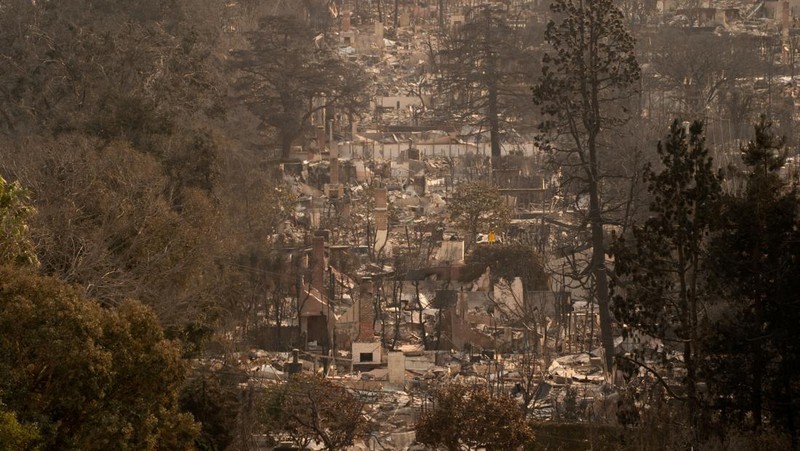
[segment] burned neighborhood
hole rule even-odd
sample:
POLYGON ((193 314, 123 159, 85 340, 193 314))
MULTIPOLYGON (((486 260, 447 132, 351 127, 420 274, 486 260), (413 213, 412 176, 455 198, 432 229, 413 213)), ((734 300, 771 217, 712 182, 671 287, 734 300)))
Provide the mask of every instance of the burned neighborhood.
POLYGON ((0 449, 411 450, 678 450, 800 449, 800 151, 800 75, 794 72, 800 38, 800 0, 145 0, 132 2, 0 0, 0 253, 0 449))

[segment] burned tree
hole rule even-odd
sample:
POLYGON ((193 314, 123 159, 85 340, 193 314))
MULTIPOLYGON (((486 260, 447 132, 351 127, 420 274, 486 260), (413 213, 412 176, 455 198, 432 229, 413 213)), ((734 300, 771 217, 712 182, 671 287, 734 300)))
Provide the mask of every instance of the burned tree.
POLYGON ((314 375, 299 374, 292 377, 288 382, 270 387, 265 393, 259 403, 258 418, 263 431, 274 444, 286 438, 303 449, 314 439, 322 444, 326 450, 342 449, 350 445, 366 431, 366 419, 362 412, 363 403, 351 392, 327 379, 314 375))
POLYGON ((368 101, 369 83, 362 69, 355 64, 344 60, 324 42, 324 34, 317 34, 299 19, 286 16, 271 16, 263 18, 258 29, 248 33, 249 48, 234 53, 234 64, 240 75, 237 86, 240 97, 258 115, 262 118, 263 124, 276 129, 279 140, 282 158, 288 158, 293 142, 307 132, 313 113, 327 108, 336 107, 351 115, 363 109, 368 101))

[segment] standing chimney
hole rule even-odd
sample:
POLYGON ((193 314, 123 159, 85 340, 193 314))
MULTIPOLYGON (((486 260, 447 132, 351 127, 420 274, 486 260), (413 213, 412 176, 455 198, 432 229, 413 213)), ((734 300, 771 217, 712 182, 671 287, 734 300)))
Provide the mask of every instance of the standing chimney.
POLYGON ((316 137, 319 153, 323 152, 326 144, 325 127, 321 125, 316 127, 316 137))
POLYGON ((312 239, 312 264, 311 285, 322 294, 324 293, 324 278, 325 260, 324 262, 325 250, 324 246, 325 241, 323 236, 314 236, 312 239))
POLYGON ((332 158, 330 161, 330 173, 329 171, 330 179, 330 185, 339 185, 339 162, 338 158, 332 158))
POLYGON ((384 49, 384 27, 382 22, 374 22, 374 42, 380 49, 384 49))
POLYGON ((468 308, 468 297, 466 292, 462 288, 459 293, 458 302, 458 316, 463 319, 466 319, 468 308))
POLYGON ((347 11, 343 13, 342 26, 342 31, 347 33, 350 29, 351 25, 351 20, 350 15, 352 14, 348 11, 347 11))
POLYGON ((367 278, 361 280, 359 288, 359 325, 358 336, 356 341, 361 342, 370 342, 374 340, 374 333, 373 324, 374 320, 373 291, 373 284, 371 279, 367 278))
POLYGON ((338 148, 332 140, 330 142, 330 184, 339 184, 340 176, 339 171, 338 148))
POLYGON ((387 194, 386 188, 375 188, 374 193, 375 209, 374 213, 376 230, 383 231, 389 230, 388 229, 387 194))

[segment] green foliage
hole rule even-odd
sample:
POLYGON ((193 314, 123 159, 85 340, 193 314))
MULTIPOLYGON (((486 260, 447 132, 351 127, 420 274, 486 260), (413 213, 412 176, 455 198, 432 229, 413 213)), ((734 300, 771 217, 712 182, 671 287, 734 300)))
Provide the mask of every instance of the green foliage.
POLYGON ((695 442, 702 439, 698 432, 712 419, 717 418, 723 431, 738 431, 742 426, 758 428, 766 424, 789 435, 793 447, 797 447, 799 350, 795 325, 800 319, 800 283, 796 276, 800 259, 800 199, 795 187, 782 180, 779 173, 784 161, 783 140, 775 136, 768 121, 763 118, 755 127, 755 138, 742 148, 743 159, 749 170, 743 191, 724 194, 702 141, 700 123, 692 124, 688 136, 676 121, 664 146, 658 146, 663 168, 658 174, 648 167, 645 175, 653 198, 651 219, 633 229, 633 242, 622 236, 613 247, 619 291, 615 297, 615 310, 620 320, 658 337, 682 344, 687 404, 695 442), (702 380, 709 389, 706 395, 697 389, 702 380), (720 412, 713 418, 708 412, 720 412))
POLYGON ((454 383, 441 386, 433 390, 433 405, 423 411, 415 426, 417 441, 423 444, 434 447, 444 447, 449 450, 460 450, 463 446, 474 447, 486 447, 492 449, 511 449, 531 443, 533 439, 533 432, 524 417, 522 410, 514 399, 502 394, 493 394, 484 386, 470 387, 454 383))
POLYGON ((40 439, 36 425, 24 424, 19 424, 15 413, 8 411, 0 404, 0 450, 14 450, 37 449, 31 445, 40 439))
POLYGON ((697 389, 702 331, 705 323, 705 307, 711 292, 707 282, 707 237, 716 214, 721 190, 721 178, 713 171, 711 159, 705 146, 701 122, 694 122, 687 131, 676 119, 670 129, 670 133, 664 142, 660 142, 657 149, 662 166, 657 173, 651 165, 646 165, 644 177, 653 200, 650 205, 651 217, 641 226, 633 226, 633 242, 628 244, 627 237, 621 237, 613 245, 611 250, 615 259, 615 271, 620 288, 614 298, 614 312, 620 321, 668 342, 681 344, 683 360, 687 373, 683 381, 686 388, 690 421, 695 435, 700 433, 700 402, 697 389))
MULTIPOLYGON (((786 162, 785 138, 776 135, 772 129, 772 124, 762 115, 759 122, 754 127, 754 138, 742 148, 742 161, 753 170, 753 183, 748 185, 748 190, 755 190, 763 188, 775 188, 769 184, 781 185, 776 173, 786 162), (762 186, 765 182, 768 186, 762 186)), ((753 194, 766 194, 756 192, 753 194)))
POLYGON ((265 433, 275 442, 285 439, 289 439, 298 446, 303 447, 313 440, 321 443, 328 450, 337 450, 353 444, 354 440, 366 432, 366 419, 362 413, 362 404, 353 393, 323 377, 312 375, 298 374, 290 378, 288 382, 268 387, 259 404, 259 421, 265 433))
POLYGON ((555 52, 544 55, 542 77, 534 89, 534 101, 542 107, 542 113, 551 119, 543 124, 544 129, 549 130, 555 127, 564 127, 564 131, 570 133, 566 126, 570 124, 591 135, 599 132, 600 128, 617 125, 626 114, 620 115, 620 111, 604 109, 599 111, 596 106, 615 104, 629 90, 640 75, 640 70, 634 54, 634 40, 624 27, 623 16, 612 0, 597 0, 589 2, 569 0, 557 0, 551 4, 551 10, 560 21, 551 20, 546 27, 545 38, 555 52))
POLYGON ((48 449, 189 449, 198 429, 189 416, 178 411, 177 394, 185 373, 178 346, 164 338, 153 311, 136 302, 127 301, 114 311, 104 310, 95 303, 84 298, 78 290, 59 281, 4 267, 0 269, 0 328, 4 331, 0 339, 0 347, 6 351, 0 355, 0 399, 17 417, 21 424, 36 424, 40 434, 39 444, 48 449))
POLYGON ((564 410, 562 414, 563 418, 568 421, 576 421, 578 418, 578 407, 577 390, 573 387, 567 387, 564 398, 563 407, 564 410))
POLYGON ((30 265, 35 266, 38 262, 29 230, 29 221, 36 211, 31 204, 28 193, 17 180, 9 183, 0 175, 0 264, 30 265))
POLYGON ((461 271, 460 276, 463 282, 477 279, 489 268, 492 281, 496 283, 500 278, 510 282, 519 276, 526 291, 534 291, 547 290, 549 286, 549 278, 545 270, 540 256, 534 252, 532 248, 522 245, 511 244, 511 245, 494 244, 494 245, 479 246, 466 258, 466 265, 461 271))
POLYGON ((614 310, 618 319, 657 337, 691 339, 691 329, 697 325, 690 317, 691 303, 699 297, 705 279, 702 275, 706 238, 716 214, 715 208, 721 194, 720 177, 712 170, 712 162, 704 143, 701 123, 695 122, 687 134, 681 123, 674 121, 666 140, 659 143, 657 151, 661 161, 661 170, 656 172, 652 165, 646 165, 644 177, 653 200, 650 205, 651 217, 642 225, 633 227, 632 237, 620 237, 611 248, 615 261, 615 272, 622 281, 618 293, 614 297, 614 310))
POLYGON ((615 182, 626 178, 618 173, 626 164, 617 164, 613 159, 621 154, 618 136, 613 136, 630 117, 631 101, 640 72, 634 50, 634 40, 624 27, 623 17, 614 0, 556 0, 550 5, 555 17, 547 25, 545 40, 553 50, 542 59, 543 69, 539 82, 533 89, 533 101, 540 106, 543 119, 540 125, 539 146, 549 152, 555 165, 562 174, 562 187, 578 198, 584 197, 589 202, 584 222, 591 231, 592 256, 587 273, 593 277, 599 313, 602 345, 605 351, 606 367, 611 369, 614 347, 611 327, 610 300, 605 256, 607 249, 604 227, 609 221, 609 207, 619 200, 612 195, 615 182))
POLYGON ((510 220, 510 209, 506 204, 504 199, 496 188, 484 182, 467 182, 458 186, 447 206, 449 217, 464 231, 469 235, 465 238, 468 247, 474 243, 477 233, 482 231, 500 233, 504 230, 510 220))
POLYGON ((199 373, 189 379, 186 384, 181 390, 179 400, 181 409, 186 412, 191 413, 195 420, 201 424, 201 433, 197 440, 196 445, 199 450, 218 451, 225 450, 232 441, 239 409, 238 394, 232 387, 226 387, 216 374, 201 369, 199 373))
POLYGON ((793 442, 797 445, 800 350, 796 325, 800 319, 800 281, 797 276, 800 271, 800 201, 796 187, 781 179, 779 172, 785 158, 783 139, 776 136, 769 121, 763 118, 755 127, 755 137, 742 149, 743 159, 749 170, 745 188, 724 198, 723 213, 719 219, 720 232, 713 241, 713 268, 724 299, 716 306, 723 312, 713 328, 715 332, 709 345, 716 355, 710 361, 709 375, 716 401, 732 423, 743 422, 748 418, 756 426, 766 421, 793 434, 793 442))

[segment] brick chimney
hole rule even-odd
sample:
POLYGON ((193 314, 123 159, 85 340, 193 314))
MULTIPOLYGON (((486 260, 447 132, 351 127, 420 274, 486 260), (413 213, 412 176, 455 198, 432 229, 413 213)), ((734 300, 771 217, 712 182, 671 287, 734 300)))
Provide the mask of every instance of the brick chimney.
POLYGON ((383 231, 389 230, 388 229, 387 194, 386 188, 377 188, 374 190, 375 212, 374 210, 375 226, 376 230, 383 231))
POLYGON ((359 291, 359 326, 358 335, 355 341, 362 342, 369 342, 374 340, 374 331, 373 327, 374 315, 373 296, 374 296, 372 279, 366 278, 360 282, 359 291))
POLYGON ((311 286, 316 289, 321 293, 324 293, 325 248, 325 240, 323 236, 314 236, 312 239, 312 263, 311 286))
POLYGON ((352 14, 348 11, 347 11, 343 13, 342 26, 342 31, 347 33, 350 29, 351 25, 351 20, 350 15, 352 14))

